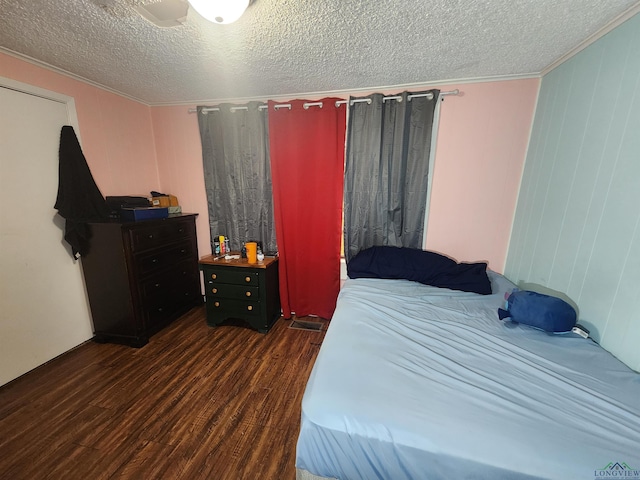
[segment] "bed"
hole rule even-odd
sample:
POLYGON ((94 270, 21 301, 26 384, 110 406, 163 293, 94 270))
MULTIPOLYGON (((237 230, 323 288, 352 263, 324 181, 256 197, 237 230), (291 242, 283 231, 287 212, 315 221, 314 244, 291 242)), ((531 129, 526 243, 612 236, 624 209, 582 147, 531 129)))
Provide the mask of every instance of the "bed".
POLYGON ((497 320, 497 309, 504 305, 504 294, 515 286, 501 275, 488 271, 492 294, 484 295, 435 287, 407 280, 368 278, 348 279, 340 293, 337 306, 308 382, 302 402, 302 419, 296 454, 297 479, 335 478, 340 479, 589 479, 615 476, 640 480, 640 376, 592 341, 573 334, 552 334, 519 324, 497 320))

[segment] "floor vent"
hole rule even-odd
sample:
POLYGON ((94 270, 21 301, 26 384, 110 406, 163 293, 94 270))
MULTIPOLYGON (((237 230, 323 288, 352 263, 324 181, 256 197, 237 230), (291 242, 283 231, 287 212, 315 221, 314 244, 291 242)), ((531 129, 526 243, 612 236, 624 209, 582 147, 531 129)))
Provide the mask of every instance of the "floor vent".
POLYGON ((319 332, 325 330, 325 324, 322 322, 311 321, 293 320, 288 328, 319 332))

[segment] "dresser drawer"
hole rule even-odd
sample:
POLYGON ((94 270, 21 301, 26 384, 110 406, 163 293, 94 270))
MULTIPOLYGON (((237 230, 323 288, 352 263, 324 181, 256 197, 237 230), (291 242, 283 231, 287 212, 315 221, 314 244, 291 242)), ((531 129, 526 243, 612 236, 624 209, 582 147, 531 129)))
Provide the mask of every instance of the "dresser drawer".
POLYGON ((174 243, 190 236, 193 226, 188 222, 179 221, 181 222, 167 222, 167 223, 145 226, 137 226, 130 230, 131 248, 133 252, 143 251, 170 243, 174 243))
POLYGON ((172 292, 172 295, 163 295, 153 296, 143 301, 143 309, 151 314, 155 314, 170 315, 180 310, 183 310, 185 306, 192 306, 199 293, 198 291, 193 289, 193 284, 189 285, 185 285, 182 289, 172 292))
POLYGON ((259 297, 259 287, 220 283, 211 280, 207 282, 206 296, 213 298, 218 298, 222 297, 225 298, 242 299, 246 300, 251 299, 256 301, 259 297))
POLYGON ((177 311, 176 306, 174 302, 167 302, 160 298, 159 298, 154 300, 156 301, 145 302, 144 307, 144 311, 146 316, 144 328, 147 330, 157 324, 163 323, 177 311))
POLYGON ((174 301, 168 301, 165 299, 159 298, 152 302, 149 302, 145 305, 144 310, 146 318, 145 321, 145 330, 153 329, 157 325, 165 323, 168 319, 173 317, 181 308, 184 304, 177 303, 174 301))
POLYGON ((222 298, 213 298, 209 297, 206 302, 207 312, 207 316, 216 319, 236 318, 240 319, 255 318, 260 317, 261 313, 260 304, 257 300, 253 301, 246 301, 234 299, 222 298))
POLYGON ((145 328, 152 328, 155 324, 163 323, 169 318, 175 317, 176 314, 183 312, 191 308, 195 303, 200 294, 198 284, 191 282, 174 286, 166 294, 151 295, 142 299, 142 309, 147 318, 145 328))
POLYGON ((135 262, 137 271, 140 276, 145 276, 151 273, 165 269, 173 266, 177 263, 194 257, 194 247, 192 241, 187 241, 182 243, 153 251, 148 253, 135 256, 135 262))
POLYGON ((212 281, 216 283, 223 283, 241 285, 259 285, 259 276, 258 272, 253 271, 246 269, 232 269, 223 267, 219 269, 205 269, 205 279, 207 282, 212 281))
POLYGON ((140 284, 141 294, 147 298, 160 295, 174 295, 187 285, 194 291, 194 284, 199 284, 199 275, 194 270, 192 261, 188 261, 179 264, 172 267, 167 271, 152 277, 140 284))

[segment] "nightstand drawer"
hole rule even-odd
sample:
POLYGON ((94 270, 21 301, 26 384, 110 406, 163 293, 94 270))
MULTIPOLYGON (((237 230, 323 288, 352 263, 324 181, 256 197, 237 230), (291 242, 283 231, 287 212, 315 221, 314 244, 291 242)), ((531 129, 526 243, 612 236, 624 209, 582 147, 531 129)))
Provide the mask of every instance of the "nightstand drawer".
POLYGON ((207 297, 216 298, 224 297, 225 298, 239 299, 250 300, 248 299, 257 300, 259 297, 259 287, 219 283, 214 281, 208 281, 206 293, 207 297))
POLYGON ((258 285, 259 281, 259 275, 257 272, 246 269, 239 269, 222 268, 218 269, 204 269, 206 282, 213 281, 216 283, 221 283, 243 285, 258 285))
POLYGON ((206 302, 207 312, 207 318, 219 319, 236 318, 259 317, 261 314, 260 303, 257 301, 247 301, 223 298, 213 298, 209 297, 206 302))

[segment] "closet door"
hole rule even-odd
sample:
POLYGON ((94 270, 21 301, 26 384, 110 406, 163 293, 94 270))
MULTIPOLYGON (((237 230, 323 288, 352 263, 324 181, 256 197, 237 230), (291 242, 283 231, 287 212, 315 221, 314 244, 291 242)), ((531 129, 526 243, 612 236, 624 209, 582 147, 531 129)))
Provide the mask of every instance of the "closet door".
POLYGON ((92 337, 91 322, 79 263, 73 260, 63 239, 63 222, 54 209, 58 183, 58 151, 61 126, 75 123, 75 108, 72 101, 53 93, 48 97, 45 91, 27 86, 23 89, 15 82, 0 78, 0 205, 0 386, 92 337))

